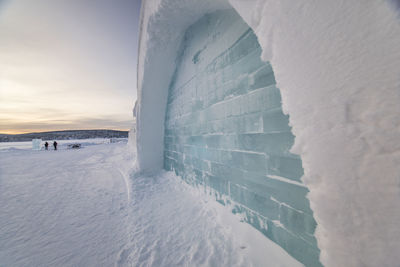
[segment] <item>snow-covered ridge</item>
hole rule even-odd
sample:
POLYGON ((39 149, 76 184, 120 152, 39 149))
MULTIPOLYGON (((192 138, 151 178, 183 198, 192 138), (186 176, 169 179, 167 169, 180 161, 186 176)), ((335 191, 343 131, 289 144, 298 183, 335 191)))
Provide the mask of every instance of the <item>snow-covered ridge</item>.
MULTIPOLYGON (((321 250, 321 262, 328 266, 394 266, 400 262, 400 232, 398 225, 400 218, 400 70, 400 26, 397 11, 389 1, 298 1, 230 0, 231 4, 255 32, 263 49, 262 59, 271 61, 278 86, 281 90, 284 110, 289 114, 296 140, 293 151, 301 155, 305 172, 303 180, 310 190, 309 197, 318 225, 317 230, 318 243, 321 250)), ((173 64, 184 30, 207 12, 230 7, 226 1, 163 0, 143 1, 141 35, 138 68, 138 127, 137 138, 139 167, 144 171, 152 171, 162 168, 164 123, 167 90, 174 68, 173 64)))

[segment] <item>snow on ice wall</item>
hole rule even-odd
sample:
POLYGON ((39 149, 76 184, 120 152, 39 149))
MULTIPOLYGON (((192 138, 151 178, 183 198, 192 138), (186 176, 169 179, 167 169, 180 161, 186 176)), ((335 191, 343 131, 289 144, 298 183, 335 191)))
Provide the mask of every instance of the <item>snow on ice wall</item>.
POLYGON ((144 172, 160 170, 163 163, 164 122, 168 89, 175 66, 174 62, 185 30, 203 15, 232 5, 254 31, 262 48, 262 60, 271 62, 278 88, 281 88, 283 112, 290 115, 290 124, 296 137, 293 151, 301 155, 304 171, 303 181, 310 191, 308 196, 317 224, 316 235, 321 253, 321 262, 327 266, 396 266, 400 260, 400 229, 398 225, 400 218, 400 133, 400 73, 400 12, 394 1, 339 0, 335 1, 301 0, 295 2, 288 0, 225 0, 143 0, 138 68, 138 132, 137 136, 138 166, 144 172))
POLYGON ((293 132, 296 137, 293 152, 301 154, 305 175, 302 179, 310 191, 308 196, 317 224, 316 236, 321 253, 321 262, 327 266, 398 266, 400 260, 400 168, 400 13, 390 1, 369 1, 355 0, 325 1, 255 0, 251 1, 231 0, 232 4, 255 32, 263 49, 262 58, 271 62, 278 86, 281 90, 284 112, 289 114, 293 132))
POLYGON ((300 181, 303 171, 300 158, 288 152, 295 140, 288 125, 288 117, 282 113, 280 92, 276 87, 271 64, 260 61, 261 49, 253 32, 234 10, 230 9, 206 15, 187 29, 178 53, 177 66, 169 90, 165 126, 165 152, 164 165, 167 170, 173 170, 190 183, 212 188, 217 200, 225 204, 232 200, 237 204, 233 211, 243 213, 247 221, 285 249, 294 257, 308 266, 318 266, 319 252, 314 235, 315 223, 306 195, 308 191, 300 181))

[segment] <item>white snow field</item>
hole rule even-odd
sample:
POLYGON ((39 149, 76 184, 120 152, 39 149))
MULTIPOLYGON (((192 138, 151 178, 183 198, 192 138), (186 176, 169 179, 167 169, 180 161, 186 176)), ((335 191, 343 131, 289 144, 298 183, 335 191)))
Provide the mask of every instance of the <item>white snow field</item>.
POLYGON ((226 208, 207 197, 207 195, 187 185, 172 173, 162 172, 152 177, 146 177, 136 174, 132 168, 136 156, 129 153, 125 143, 95 145, 76 150, 43 151, 15 150, 0 153, 0 266, 179 266, 302 266, 281 248, 234 215, 226 208))

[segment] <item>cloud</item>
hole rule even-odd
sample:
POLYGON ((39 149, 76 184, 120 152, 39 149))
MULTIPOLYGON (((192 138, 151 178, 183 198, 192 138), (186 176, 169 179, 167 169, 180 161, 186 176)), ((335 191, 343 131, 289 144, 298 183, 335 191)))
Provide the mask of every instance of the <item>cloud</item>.
POLYGON ((132 111, 136 96, 136 70, 137 36, 140 1, 121 0, 111 1, 98 0, 94 5, 92 1, 68 0, 26 0, 5 2, 0 0, 1 23, 0 30, 0 130, 12 131, 34 129, 46 129, 62 127, 83 127, 87 128, 104 127, 129 127, 127 123, 132 117, 132 111))

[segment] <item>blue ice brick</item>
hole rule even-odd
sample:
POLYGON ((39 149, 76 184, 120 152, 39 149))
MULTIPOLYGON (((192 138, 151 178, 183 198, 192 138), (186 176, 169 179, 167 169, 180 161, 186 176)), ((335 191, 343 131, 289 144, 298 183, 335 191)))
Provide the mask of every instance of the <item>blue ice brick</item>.
POLYGON ((183 159, 183 161, 184 165, 189 166, 193 165, 192 164, 192 158, 191 154, 184 154, 183 159))
POLYGON ((219 148, 220 146, 221 140, 223 139, 223 135, 209 135, 204 137, 205 138, 205 142, 207 146, 207 147, 212 148, 219 148))
POLYGON ((164 169, 168 171, 171 171, 173 167, 171 166, 173 166, 170 158, 166 156, 164 158, 164 169))
POLYGON ((211 161, 218 162, 220 162, 220 150, 211 148, 207 148, 206 153, 207 151, 207 159, 211 161))
POLYGON ((173 151, 171 151, 170 154, 170 158, 177 160, 178 160, 177 152, 173 151))
POLYGON ((218 162, 225 165, 231 165, 233 164, 232 160, 232 158, 233 160, 231 151, 225 150, 219 150, 219 160, 218 162))
POLYGON ((268 173, 271 174, 280 176, 288 178, 293 180, 300 181, 301 177, 303 176, 304 172, 301 159, 297 156, 293 155, 294 156, 270 156, 269 161, 269 166, 268 173))
POLYGON ((223 125, 223 133, 226 134, 232 134, 236 132, 237 125, 236 121, 236 117, 231 117, 222 121, 223 125))
POLYGON ((279 204, 271 200, 269 196, 265 194, 261 195, 257 194, 250 190, 242 186, 239 186, 235 184, 230 184, 230 197, 235 201, 268 218, 274 220, 279 218, 279 204))
POLYGON ((183 162, 183 154, 179 152, 175 152, 174 155, 174 159, 178 162, 183 162))
POLYGON ((264 154, 249 153, 243 152, 232 151, 231 153, 232 159, 231 165, 241 169, 258 173, 266 174, 267 166, 267 162, 264 154))
POLYGON ((183 135, 176 135, 174 138, 176 144, 181 144, 181 145, 186 143, 187 137, 183 135))
POLYGON ((256 91, 260 92, 261 109, 264 110, 270 110, 272 109, 281 108, 281 95, 279 89, 274 85, 271 86, 256 90, 256 91))
POLYGON ((236 141, 236 135, 234 134, 225 134, 223 135, 222 136, 220 140, 219 146, 219 150, 220 149, 230 150, 235 147, 236 141))
POLYGON ((212 121, 214 119, 213 110, 212 106, 209 107, 204 110, 204 117, 205 121, 212 121))
POLYGON ((259 134, 261 133, 249 134, 239 134, 237 137, 237 149, 242 150, 260 152, 265 152, 269 154, 279 155, 283 155, 288 154, 290 149, 293 145, 294 141, 294 137, 292 133, 289 132, 285 133, 267 133, 259 134))
POLYGON ((312 215, 304 213, 305 212, 298 211, 285 205, 280 205, 280 221, 285 227, 287 229, 292 232, 297 234, 300 236, 312 245, 317 246, 315 237, 313 235, 315 231, 317 224, 312 215))
POLYGON ((261 195, 266 194, 270 195, 274 198, 279 202, 285 203, 290 206, 296 209, 300 210, 309 214, 313 214, 310 208, 309 202, 306 196, 309 191, 306 187, 301 186, 269 178, 270 177, 261 174, 248 171, 243 171, 241 174, 242 179, 239 179, 237 183, 244 186, 261 195))
POLYGON ((171 152, 168 150, 164 150, 164 157, 167 157, 172 158, 171 152))
POLYGON ((188 122, 186 123, 193 123, 199 121, 200 117, 200 112, 199 114, 198 110, 194 110, 196 111, 191 112, 188 117, 188 122))
POLYGON ((276 84, 275 78, 270 64, 266 64, 258 70, 252 75, 251 82, 249 88, 251 90, 270 86, 271 85, 276 84))
POLYGON ((226 118, 224 125, 224 133, 227 134, 232 134, 237 132, 238 130, 238 118, 236 117, 226 118))
POLYGON ((267 223, 268 219, 262 217, 257 213, 238 203, 234 203, 233 210, 232 208, 232 213, 236 214, 240 214, 244 221, 245 222, 249 224, 261 232, 265 235, 267 234, 266 227, 267 229, 267 223))
POLYGON ((165 143, 165 146, 164 144, 165 149, 172 151, 175 151, 176 149, 176 145, 175 145, 171 143, 165 143))
POLYGON ((204 160, 204 159, 208 159, 207 156, 207 150, 206 148, 202 146, 203 147, 196 147, 195 149, 196 153, 196 157, 197 157, 204 160))
POLYGON ((229 189, 229 185, 228 180, 225 179, 221 177, 219 177, 212 175, 205 174, 204 178, 205 180, 206 185, 214 189, 222 194, 227 195, 228 195, 229 189))
POLYGON ((245 115, 248 113, 249 113, 249 104, 248 106, 249 101, 248 98, 249 100, 247 93, 246 95, 240 96, 239 101, 239 103, 240 115, 244 116, 245 115))
POLYGON ((239 76, 235 82, 231 84, 231 86, 226 92, 227 95, 237 96, 238 95, 242 95, 248 92, 249 88, 249 79, 247 75, 241 75, 243 76, 239 76))
POLYGON ((179 154, 183 154, 184 150, 184 146, 182 145, 178 145, 180 144, 176 145, 176 150, 174 151, 181 153, 179 154))
POLYGON ((197 169, 198 170, 202 171, 204 167, 203 165, 203 161, 200 159, 194 156, 190 159, 192 159, 191 161, 193 168, 197 169))
POLYGON ((174 142, 174 138, 171 136, 166 136, 165 135, 164 140, 165 143, 169 143, 173 144, 174 142))
POLYGON ((244 132, 245 132, 245 123, 246 123, 242 116, 237 116, 232 118, 232 131, 229 133, 234 134, 244 132))
POLYGON ((204 146, 205 144, 204 137, 200 135, 196 136, 190 136, 188 137, 186 142, 191 145, 200 146, 204 146))
POLYGON ((250 29, 242 35, 232 46, 232 47, 227 50, 230 55, 229 59, 230 57, 229 65, 233 64, 242 58, 249 54, 256 49, 259 49, 259 45, 257 41, 256 42, 257 38, 253 32, 250 29))
POLYGON ((178 176, 182 176, 184 173, 184 164, 180 162, 176 162, 176 160, 174 166, 175 174, 178 176))
POLYGON ((202 171, 206 173, 211 173, 211 165, 209 161, 204 160, 203 159, 201 163, 202 169, 202 171))
POLYGON ((281 227, 275 224, 271 221, 268 221, 268 225, 267 236, 283 248, 292 255, 298 260, 306 266, 315 267, 319 267, 323 265, 319 261, 319 256, 320 252, 318 248, 310 245, 302 239, 293 234, 289 233, 288 231, 281 227))
POLYGON ((233 116, 233 112, 234 110, 232 109, 237 108, 234 105, 234 101, 230 100, 226 100, 224 103, 225 107, 225 112, 224 117, 225 119, 230 117, 233 116))
POLYGON ((239 183, 243 178, 242 174, 243 172, 238 169, 234 168, 230 166, 214 162, 210 162, 211 168, 211 172, 213 176, 219 177, 222 179, 228 180, 234 183, 239 183))
POLYGON ((279 201, 286 203, 294 208, 302 211, 309 214, 312 214, 309 203, 308 199, 306 197, 309 191, 306 187, 301 186, 273 179, 269 179, 267 175, 267 179, 264 183, 271 195, 275 197, 279 201))
POLYGON ((255 114, 252 114, 242 117, 243 124, 240 133, 262 133, 263 131, 263 122, 261 114, 257 113, 253 113, 255 114))
POLYGON ((217 103, 218 101, 215 90, 215 86, 211 86, 210 88, 212 89, 207 96, 208 101, 208 105, 211 106, 217 103))
POLYGON ((232 78, 236 77, 243 74, 249 74, 253 73, 260 68, 266 64, 260 60, 261 54, 261 48, 256 48, 258 49, 254 49, 251 53, 247 55, 230 67, 230 71, 232 74, 232 78))
POLYGON ((210 134, 214 134, 218 133, 218 126, 216 122, 217 121, 212 121, 207 124, 208 125, 207 132, 210 134))
POLYGON ((265 133, 280 132, 289 132, 291 129, 289 125, 289 117, 288 115, 284 115, 281 109, 282 108, 278 108, 273 110, 267 111, 263 113, 263 130, 265 133))
POLYGON ((186 155, 191 156, 189 155, 194 155, 195 153, 195 147, 194 147, 190 145, 184 145, 183 150, 185 152, 182 152, 186 155))
POLYGON ((263 96, 263 92, 262 91, 266 89, 260 89, 258 90, 253 92, 247 95, 246 94, 247 99, 248 109, 248 113, 250 113, 259 112, 263 107, 265 103, 262 103, 263 96))

